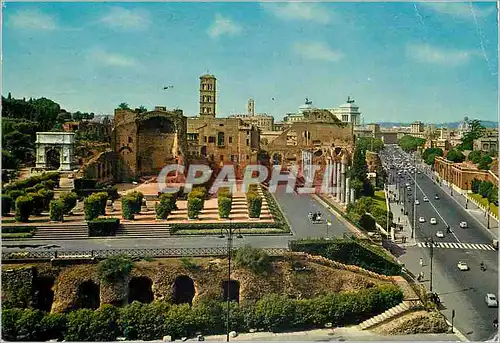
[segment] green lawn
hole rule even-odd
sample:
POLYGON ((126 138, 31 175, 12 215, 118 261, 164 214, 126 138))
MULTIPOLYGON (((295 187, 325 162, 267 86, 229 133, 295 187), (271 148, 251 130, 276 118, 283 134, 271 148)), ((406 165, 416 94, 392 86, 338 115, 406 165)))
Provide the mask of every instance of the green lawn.
POLYGON ((385 210, 386 211, 387 209, 385 196, 385 192, 382 190, 378 191, 375 191, 375 193, 373 197, 372 198, 374 201, 377 207, 379 207, 385 210))
MULTIPOLYGON (((482 205, 486 208, 488 206, 488 202, 486 198, 484 198, 479 194, 470 193, 469 196, 480 203, 482 205)), ((492 203, 490 203, 490 211, 495 214, 498 218, 498 207, 496 206, 492 203)))

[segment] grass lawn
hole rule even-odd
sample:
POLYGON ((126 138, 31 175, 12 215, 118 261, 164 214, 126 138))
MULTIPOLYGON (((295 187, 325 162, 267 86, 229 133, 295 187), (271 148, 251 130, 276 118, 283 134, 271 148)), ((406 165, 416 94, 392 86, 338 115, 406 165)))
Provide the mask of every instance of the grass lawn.
POLYGON ((387 209, 385 196, 385 192, 382 190, 378 190, 380 191, 375 191, 375 193, 373 197, 372 198, 374 201, 377 207, 379 207, 385 210, 386 211, 387 209))
MULTIPOLYGON (((477 201, 483 206, 486 208, 488 206, 488 202, 486 198, 484 198, 479 194, 469 193, 469 196, 473 199, 477 201)), ((496 206, 492 203, 490 203, 490 211, 493 213, 498 217, 498 207, 496 206)))

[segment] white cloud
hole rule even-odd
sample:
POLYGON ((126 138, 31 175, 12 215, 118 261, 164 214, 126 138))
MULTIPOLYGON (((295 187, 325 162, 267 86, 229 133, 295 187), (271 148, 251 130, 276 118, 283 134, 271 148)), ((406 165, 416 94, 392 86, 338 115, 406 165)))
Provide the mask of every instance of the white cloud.
POLYGON ((495 4, 492 2, 491 7, 485 8, 480 8, 469 3, 421 3, 420 5, 424 6, 438 13, 444 14, 452 16, 456 18, 467 19, 473 19, 474 17, 481 18, 488 16, 496 11, 495 4))
POLYGON ((133 67, 139 65, 135 59, 122 55, 108 52, 102 49, 95 49, 90 52, 90 58, 95 62, 105 66, 128 67, 133 67))
POLYGON ((453 66, 461 65, 467 63, 472 57, 481 55, 478 51, 472 50, 457 50, 445 49, 427 44, 412 44, 407 46, 407 56, 418 62, 438 64, 453 66))
POLYGON ((282 3, 268 3, 262 2, 261 6, 273 14, 277 17, 284 20, 294 20, 309 21, 316 22, 321 24, 325 24, 329 22, 331 18, 324 8, 320 4, 314 3, 289 2, 284 4, 282 3))
POLYGON ((55 30, 57 27, 57 25, 54 17, 52 16, 37 10, 20 10, 11 16, 8 22, 9 26, 17 29, 38 30, 55 30))
POLYGON ((148 27, 150 22, 148 12, 141 10, 131 10, 119 7, 112 7, 108 13, 102 17, 101 17, 99 21, 105 24, 113 29, 126 30, 140 30, 144 29, 148 27))
POLYGON ((224 35, 233 36, 238 34, 242 32, 242 27, 233 21, 229 18, 224 18, 221 14, 217 13, 214 21, 207 31, 210 37, 215 38, 224 35))
POLYGON ((295 43, 292 48, 293 52, 305 59, 314 60, 330 61, 331 62, 337 61, 344 56, 340 52, 332 50, 329 46, 321 42, 307 42, 303 43, 295 43))

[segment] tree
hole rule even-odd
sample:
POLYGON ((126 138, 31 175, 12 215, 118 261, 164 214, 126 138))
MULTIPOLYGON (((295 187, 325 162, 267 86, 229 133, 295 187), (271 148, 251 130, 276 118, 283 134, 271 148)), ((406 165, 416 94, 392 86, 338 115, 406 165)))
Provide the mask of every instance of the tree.
POLYGON ((123 102, 119 104, 118 107, 119 109, 126 110, 130 109, 128 103, 124 102, 123 102))
POLYGON ((405 152, 409 152, 416 151, 418 147, 423 147, 425 143, 425 139, 421 138, 414 137, 409 135, 407 135, 398 140, 398 144, 405 152))
POLYGON ((476 119, 473 120, 469 122, 470 127, 470 131, 464 134, 463 139, 462 137, 462 142, 457 148, 457 149, 462 151, 467 150, 473 150, 473 141, 483 136, 485 132, 485 127, 481 125, 480 121, 476 119))
POLYGON ((146 107, 142 105, 140 106, 134 110, 136 111, 134 112, 140 113, 144 113, 148 111, 146 107))
POLYGON ((481 158, 481 151, 474 150, 476 151, 471 151, 468 156, 468 160, 476 164, 480 162, 481 158))
POLYGON ((483 170, 489 170, 490 166, 491 162, 492 164, 492 158, 488 155, 482 156, 478 164, 478 169, 483 170))
POLYGON ((433 165, 435 161, 435 157, 438 156, 443 156, 443 150, 439 148, 426 148, 422 154, 422 158, 425 162, 425 163, 429 165, 433 165))
POLYGON ((492 191, 494 186, 491 182, 487 181, 482 181, 479 186, 479 189, 478 193, 484 198, 488 198, 490 195, 491 191, 492 191))
POLYGON ((447 153, 446 159, 453 162, 458 163, 460 163, 464 161, 465 159, 465 155, 461 152, 457 150, 453 149, 447 153))
POLYGON ((353 160, 353 164, 351 168, 348 173, 351 181, 350 181, 352 186, 355 191, 356 197, 363 195, 368 196, 373 195, 374 190, 372 186, 367 177, 368 169, 366 161, 365 151, 358 145, 355 150, 353 160))
POLYGON ((358 146, 365 151, 367 150, 370 151, 377 152, 381 151, 384 147, 384 143, 383 143, 382 139, 378 138, 368 137, 359 137, 358 140, 356 144, 358 146))
POLYGON ((71 114, 67 112, 62 112, 58 114, 57 118, 57 122, 59 123, 63 123, 67 121, 70 121, 72 118, 71 114))

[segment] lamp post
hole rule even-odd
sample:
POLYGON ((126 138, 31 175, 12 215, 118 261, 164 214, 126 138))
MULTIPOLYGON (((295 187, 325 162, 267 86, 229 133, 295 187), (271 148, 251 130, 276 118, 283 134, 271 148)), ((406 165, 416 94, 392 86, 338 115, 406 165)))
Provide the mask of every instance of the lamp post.
POLYGON ((487 197, 487 201, 488 205, 486 210, 487 220, 487 229, 490 229, 490 214, 489 216, 490 208, 490 201, 489 197, 487 197))
MULTIPOLYGON (((411 235, 411 238, 414 238, 414 235, 416 223, 416 210, 417 190, 417 180, 416 173, 415 171, 414 181, 414 195, 413 214, 413 223, 411 235)), ((414 157, 414 166, 416 170, 416 160, 414 157)))
POLYGON ((467 197, 468 189, 468 183, 466 180, 465 185, 465 198, 466 202, 465 205, 465 209, 468 209, 468 195, 467 197))
MULTIPOLYGON (((221 229, 221 233, 218 238, 225 238, 224 231, 227 233, 227 239, 228 261, 228 279, 226 287, 227 314, 226 315, 226 341, 229 342, 230 340, 230 294, 231 272, 231 260, 232 256, 233 238, 234 232, 232 226, 232 220, 230 217, 230 223, 227 229, 221 229)), ((244 238, 239 231, 237 236, 237 238, 244 238)))
POLYGON ((432 237, 428 239, 428 242, 430 246, 430 292, 434 291, 433 290, 433 258, 434 252, 433 254, 434 245, 434 241, 432 237))
POLYGON ((328 239, 329 233, 329 228, 332 224, 330 220, 327 220, 326 223, 326 239, 328 239))

